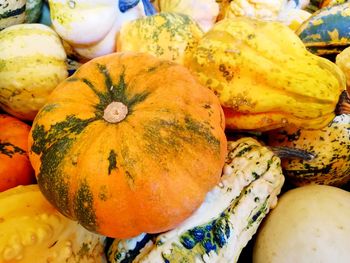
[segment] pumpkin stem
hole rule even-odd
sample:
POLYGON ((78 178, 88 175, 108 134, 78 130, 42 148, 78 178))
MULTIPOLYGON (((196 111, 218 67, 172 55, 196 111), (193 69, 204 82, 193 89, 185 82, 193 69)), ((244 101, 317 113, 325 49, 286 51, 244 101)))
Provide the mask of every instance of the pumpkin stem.
POLYGON ((335 111, 336 115, 346 114, 350 114, 350 97, 347 91, 345 89, 341 94, 338 101, 335 111))
POLYGON ((315 155, 307 151, 295 148, 288 147, 282 146, 269 146, 268 148, 275 153, 278 157, 283 158, 298 158, 309 161, 316 157, 315 156, 315 155))
POLYGON ((128 113, 128 109, 127 106, 120 102, 114 102, 116 101, 112 102, 105 108, 104 112, 103 119, 110 123, 117 123, 123 120, 124 120, 128 113))

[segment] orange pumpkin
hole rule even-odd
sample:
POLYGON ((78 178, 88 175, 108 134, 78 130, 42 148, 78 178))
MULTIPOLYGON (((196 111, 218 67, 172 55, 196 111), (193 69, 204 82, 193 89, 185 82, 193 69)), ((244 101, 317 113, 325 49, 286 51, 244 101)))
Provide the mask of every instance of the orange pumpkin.
POLYGON ((27 153, 27 145, 30 126, 23 122, 15 118, 5 114, 0 114, 0 192, 4 191, 13 187, 20 185, 27 185, 35 182, 35 178, 33 169, 29 161, 27 153))
POLYGON ((166 60, 161 60, 145 53, 133 53, 116 53, 94 59, 86 63, 77 70, 75 74, 61 83, 50 96, 49 101, 40 111, 34 121, 29 140, 31 161, 36 172, 39 186, 46 198, 64 214, 80 223, 88 229, 110 237, 125 238, 135 236, 143 232, 154 233, 165 231, 173 228, 194 212, 204 200, 206 193, 219 182, 226 153, 226 138, 224 132, 224 117, 218 98, 208 89, 200 85, 185 67, 166 60))

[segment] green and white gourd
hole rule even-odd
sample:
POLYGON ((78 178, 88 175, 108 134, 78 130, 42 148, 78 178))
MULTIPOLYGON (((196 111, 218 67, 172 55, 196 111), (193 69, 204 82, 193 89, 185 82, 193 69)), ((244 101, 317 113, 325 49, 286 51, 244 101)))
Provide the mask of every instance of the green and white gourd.
POLYGON ((224 168, 221 181, 207 196, 203 204, 194 214, 175 229, 159 235, 152 235, 144 234, 128 240, 114 240, 108 251, 108 258, 111 263, 128 262, 157 263, 190 262, 231 263, 237 261, 242 250, 255 233, 263 218, 277 203, 277 195, 279 194, 284 181, 279 158, 266 147, 262 146, 255 140, 249 137, 245 137, 233 142, 228 142, 228 154, 224 168))
POLYGON ((43 1, 41 0, 27 0, 25 13, 26 15, 25 19, 25 23, 33 23, 38 22, 38 21, 40 18, 42 10, 43 5, 43 1))
POLYGON ((0 30, 12 25, 19 24, 23 23, 25 20, 26 0, 1 0, 0 3, 0 30))

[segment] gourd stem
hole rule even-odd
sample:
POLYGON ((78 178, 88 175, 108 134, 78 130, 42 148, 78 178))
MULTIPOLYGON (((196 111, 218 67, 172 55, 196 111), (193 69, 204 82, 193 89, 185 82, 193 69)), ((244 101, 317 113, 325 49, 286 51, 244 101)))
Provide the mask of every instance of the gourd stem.
POLYGON ((117 123, 122 121, 123 120, 124 120, 128 113, 128 109, 127 106, 120 102, 113 101, 115 102, 111 102, 105 109, 104 112, 103 119, 110 123, 117 123))
POLYGON ((347 91, 345 89, 341 94, 338 101, 335 111, 336 115, 346 114, 350 114, 350 97, 347 91))
POLYGON ((315 156, 315 155, 307 151, 295 148, 288 147, 284 146, 268 146, 269 149, 275 153, 278 157, 283 158, 298 158, 309 161, 316 157, 315 156))

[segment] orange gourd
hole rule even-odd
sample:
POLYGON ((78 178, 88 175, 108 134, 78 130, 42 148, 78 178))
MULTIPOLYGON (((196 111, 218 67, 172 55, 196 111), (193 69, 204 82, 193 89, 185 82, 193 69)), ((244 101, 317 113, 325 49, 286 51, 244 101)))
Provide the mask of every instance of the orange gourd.
POLYGON ((143 232, 154 233, 162 232, 173 228, 194 212, 202 203, 207 192, 219 182, 226 153, 226 138, 224 132, 224 116, 218 99, 210 90, 200 85, 185 67, 166 60, 161 60, 145 53, 131 53, 116 53, 94 59, 81 66, 74 75, 64 81, 54 90, 47 103, 40 111, 34 121, 29 140, 31 161, 36 172, 39 187, 48 200, 64 214, 80 223, 88 229, 112 237, 125 238, 135 236, 143 232))
POLYGON ((5 114, 0 114, 0 192, 19 185, 26 185, 35 182, 34 172, 29 161, 27 153, 27 147, 28 135, 30 130, 30 126, 23 122, 15 118, 5 114))

